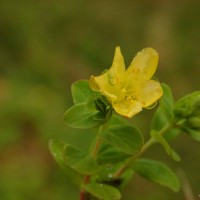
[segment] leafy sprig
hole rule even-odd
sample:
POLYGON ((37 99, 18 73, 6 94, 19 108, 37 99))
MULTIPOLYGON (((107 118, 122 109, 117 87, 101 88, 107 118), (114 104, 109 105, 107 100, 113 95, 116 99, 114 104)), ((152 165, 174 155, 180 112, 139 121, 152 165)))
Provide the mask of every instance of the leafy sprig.
MULTIPOLYGON (((99 129, 90 147, 88 147, 88 151, 84 151, 77 147, 59 140, 50 140, 49 147, 51 152, 55 160, 64 171, 80 188, 80 200, 87 200, 93 198, 104 200, 117 200, 121 199, 121 191, 130 181, 135 173, 137 173, 149 181, 165 186, 176 192, 180 189, 180 182, 173 170, 164 163, 151 159, 143 158, 143 153, 150 149, 154 144, 160 144, 164 149, 167 155, 176 161, 180 161, 181 158, 171 146, 170 141, 184 132, 196 140, 200 142, 200 91, 195 92, 184 97, 177 101, 174 100, 171 90, 166 84, 161 84, 163 95, 159 102, 159 104, 151 122, 151 128, 149 132, 149 139, 144 142, 143 135, 139 129, 131 124, 123 117, 118 114, 130 111, 118 112, 113 108, 114 100, 109 101, 108 94, 107 98, 100 90, 96 91, 91 89, 90 85, 88 80, 81 80, 72 84, 71 88, 74 105, 65 112, 64 117, 65 124, 70 127, 86 129, 97 128, 99 129)), ((122 98, 125 102, 125 96, 117 98, 122 98)), ((124 109, 130 108, 126 104, 124 109)), ((115 66, 117 61, 113 62, 115 66)))

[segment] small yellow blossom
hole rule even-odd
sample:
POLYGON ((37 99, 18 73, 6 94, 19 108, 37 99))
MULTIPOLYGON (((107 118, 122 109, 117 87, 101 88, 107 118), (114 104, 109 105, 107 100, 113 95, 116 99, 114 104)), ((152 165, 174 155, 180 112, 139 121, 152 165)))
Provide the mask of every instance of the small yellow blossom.
POLYGON ((158 62, 158 53, 154 49, 150 48, 146 48, 139 52, 135 56, 127 70, 126 70, 123 57, 121 53, 120 47, 116 47, 114 58, 111 68, 99 76, 91 76, 90 81, 90 87, 94 90, 100 91, 102 95, 104 95, 112 105, 114 110, 119 114, 130 118, 131 117, 142 111, 142 108, 146 108, 153 104, 162 96, 163 92, 160 83, 154 80, 150 80, 156 70, 158 62))

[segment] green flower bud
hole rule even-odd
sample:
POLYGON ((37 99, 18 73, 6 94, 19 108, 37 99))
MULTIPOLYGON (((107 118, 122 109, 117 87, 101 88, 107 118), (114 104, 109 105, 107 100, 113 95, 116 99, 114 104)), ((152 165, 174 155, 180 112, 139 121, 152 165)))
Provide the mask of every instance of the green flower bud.
POLYGON ((179 100, 175 103, 174 112, 175 117, 178 119, 182 119, 187 118, 191 116, 199 116, 200 114, 200 91, 198 91, 191 94, 185 96, 179 100))
POLYGON ((107 102, 102 99, 96 99, 95 102, 96 109, 102 113, 106 116, 106 119, 109 119, 112 115, 112 109, 111 105, 107 103, 107 102))
POLYGON ((194 139, 198 141, 200 141, 200 128, 185 128, 183 127, 182 129, 185 133, 189 135, 194 139))
POLYGON ((188 118, 187 122, 188 126, 188 127, 193 128, 200 128, 200 117, 192 117, 188 118))
POLYGON ((176 102, 174 108, 174 115, 178 122, 177 123, 177 124, 181 130, 189 135, 196 140, 200 141, 200 91, 198 91, 191 94, 187 95, 176 102))
POLYGON ((107 107, 106 103, 102 100, 100 99, 96 99, 95 102, 96 109, 103 113, 107 112, 106 111, 106 107, 107 107))

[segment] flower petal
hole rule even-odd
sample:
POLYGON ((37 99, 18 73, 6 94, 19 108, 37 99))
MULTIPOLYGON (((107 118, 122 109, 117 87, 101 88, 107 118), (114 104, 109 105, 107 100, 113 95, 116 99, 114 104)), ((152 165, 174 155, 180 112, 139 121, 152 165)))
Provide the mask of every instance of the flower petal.
POLYGON ((158 82, 153 80, 149 80, 142 84, 138 90, 137 96, 137 100, 141 102, 143 106, 141 107, 145 108, 151 105, 157 101, 163 94, 163 91, 161 86, 158 82))
POLYGON ((116 101, 117 97, 118 89, 111 84, 108 77, 108 73, 106 71, 105 73, 101 75, 96 77, 92 76, 90 77, 89 84, 91 89, 99 91, 103 94, 101 95, 105 95, 110 102, 112 102, 116 101))
POLYGON ((156 70, 158 62, 158 57, 159 59, 158 53, 152 48, 146 48, 141 51, 137 53, 137 54, 132 61, 131 64, 127 70, 127 74, 132 74, 132 76, 137 78, 138 79, 143 79, 148 80, 152 77, 156 70))
POLYGON ((138 101, 132 100, 130 101, 121 102, 114 104, 113 103, 113 107, 115 111, 119 114, 130 118, 138 113, 142 111, 142 103, 138 101))
POLYGON ((115 53, 112 65, 110 69, 109 68, 110 75, 114 77, 119 80, 122 80, 124 76, 125 72, 126 68, 125 70, 125 65, 123 56, 121 52, 120 47, 116 47, 115 52, 115 53))
POLYGON ((100 91, 102 94, 106 96, 111 103, 115 102, 117 98, 120 94, 120 88, 123 82, 123 81, 125 74, 125 68, 124 59, 121 53, 120 48, 121 47, 116 47, 115 52, 114 59, 111 68, 105 72, 101 75, 96 77, 92 76, 91 77, 89 82, 91 89, 100 91))

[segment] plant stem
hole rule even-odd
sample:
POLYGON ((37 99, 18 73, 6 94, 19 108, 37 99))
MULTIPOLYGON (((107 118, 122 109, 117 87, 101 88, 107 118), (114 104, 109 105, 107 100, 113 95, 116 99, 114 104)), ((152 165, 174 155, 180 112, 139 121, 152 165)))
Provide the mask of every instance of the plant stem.
MULTIPOLYGON (((101 133, 104 128, 105 128, 105 124, 103 125, 99 128, 99 129, 98 133, 95 139, 94 138, 95 142, 93 146, 92 144, 92 147, 90 151, 90 156, 92 159, 96 159, 98 152, 99 151, 102 140, 101 133)), ((80 200, 88 200, 87 196, 87 192, 83 189, 81 189, 80 194, 80 200)), ((90 175, 85 175, 83 179, 83 185, 87 184, 88 182, 89 184, 90 179, 90 175)))
MULTIPOLYGON (((128 167, 133 163, 135 159, 139 157, 141 155, 154 144, 157 142, 155 138, 151 137, 143 146, 141 150, 138 154, 133 156, 126 160, 125 164, 120 168, 118 170, 113 176, 113 177, 117 178, 121 176, 122 174, 126 169, 128 167)), ((166 132, 173 127, 172 126, 171 124, 170 124, 168 124, 159 131, 159 134, 163 135, 166 132)))
POLYGON ((102 125, 99 129, 99 131, 97 137, 94 139, 96 140, 94 145, 91 151, 91 158, 96 159, 96 157, 97 155, 102 141, 101 132, 103 128, 103 127, 102 125))
MULTIPOLYGON (((81 189, 80 194, 80 200, 87 200, 86 194, 87 195, 86 191, 83 189, 81 189)), ((89 181, 90 180, 90 176, 88 175, 86 175, 83 180, 83 184, 87 184, 89 181)))
POLYGON ((179 169, 178 172, 180 179, 182 183, 182 189, 185 196, 185 199, 188 200, 195 200, 193 192, 190 184, 188 180, 186 175, 182 169, 179 169))
MULTIPOLYGON (((135 155, 138 157, 142 154, 154 144, 156 143, 156 138, 155 140, 152 136, 143 146, 140 152, 138 153, 140 154, 135 155)), ((167 124, 166 126, 162 128, 159 132, 160 135, 164 135, 164 133, 166 133, 170 128, 171 130, 172 126, 171 124, 167 124)))

